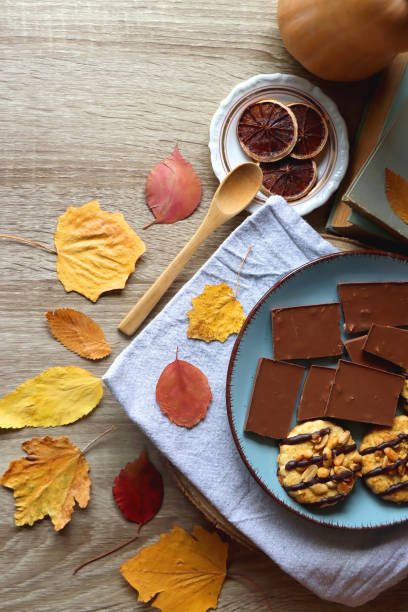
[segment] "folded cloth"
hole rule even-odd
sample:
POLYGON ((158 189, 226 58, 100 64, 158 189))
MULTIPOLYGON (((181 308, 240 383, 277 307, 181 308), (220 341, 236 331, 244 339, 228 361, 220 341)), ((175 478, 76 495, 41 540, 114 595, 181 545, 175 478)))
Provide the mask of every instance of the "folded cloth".
POLYGON ((225 389, 227 368, 235 336, 230 336, 223 344, 219 342, 207 343, 187 338, 188 316, 192 299, 202 292, 206 284, 217 284, 224 281, 234 289, 241 260, 251 245, 253 249, 242 269, 238 296, 246 314, 276 281, 293 269, 320 256, 335 252, 334 248, 317 234, 282 198, 275 196, 240 225, 224 242, 207 262, 117 358, 104 376, 104 380, 129 416, 188 479, 197 487, 228 521, 238 528, 283 569, 301 583, 322 598, 352 606, 363 604, 407 575, 408 554, 405 539, 408 534, 408 525, 374 531, 342 531, 312 523, 300 518, 273 500, 256 482, 247 470, 238 453, 230 431, 225 404, 225 389), (214 397, 205 419, 191 430, 174 425, 161 412, 155 400, 155 386, 164 367, 174 360, 177 345, 180 358, 197 366, 206 374, 214 397))

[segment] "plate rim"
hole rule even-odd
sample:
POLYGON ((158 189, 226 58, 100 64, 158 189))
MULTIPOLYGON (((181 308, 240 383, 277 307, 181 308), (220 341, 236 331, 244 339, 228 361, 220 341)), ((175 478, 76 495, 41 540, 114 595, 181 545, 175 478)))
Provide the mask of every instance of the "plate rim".
POLYGON ((229 424, 232 436, 240 456, 250 474, 266 493, 272 497, 278 503, 303 519, 325 527, 349 531, 360 531, 365 530, 370 531, 392 527, 408 522, 408 516, 401 520, 375 525, 354 526, 342 525, 335 523, 328 523, 313 517, 303 514, 276 496, 260 478, 252 467, 239 441, 236 431, 232 415, 231 400, 231 378, 237 353, 241 339, 253 317, 269 296, 280 286, 306 268, 309 268, 322 262, 340 257, 347 257, 359 255, 364 255, 385 256, 404 261, 408 264, 408 256, 397 253, 374 249, 358 249, 350 251, 341 251, 325 255, 308 262, 297 267, 285 275, 275 283, 272 286, 256 303, 248 314, 234 343, 231 353, 228 366, 226 382, 226 405, 229 424))
MULTIPOLYGON (((331 196, 339 186, 347 170, 349 157, 349 143, 347 126, 335 102, 317 86, 303 77, 287 73, 260 73, 244 81, 239 82, 220 103, 210 122, 208 147, 210 151, 211 165, 216 176, 220 180, 224 177, 225 173, 218 155, 218 146, 220 125, 233 102, 250 88, 263 84, 289 84, 302 88, 305 92, 316 97, 328 113, 333 123, 337 126, 339 133, 337 149, 338 157, 338 167, 334 169, 333 175, 329 179, 325 188, 308 202, 289 203, 301 216, 305 215, 326 203, 331 196)), ((254 212, 263 205, 253 201, 246 209, 250 212, 254 212)))

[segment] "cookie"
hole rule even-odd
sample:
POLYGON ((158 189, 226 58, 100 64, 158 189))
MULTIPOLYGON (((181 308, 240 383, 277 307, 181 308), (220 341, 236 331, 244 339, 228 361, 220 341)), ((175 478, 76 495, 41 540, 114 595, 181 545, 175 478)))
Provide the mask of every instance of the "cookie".
POLYGON ((362 472, 364 481, 371 491, 384 500, 396 503, 408 502, 408 415, 395 416, 392 427, 386 428, 374 428, 364 436, 360 446, 360 453, 362 461, 362 472))
POLYGON ((299 503, 308 505, 312 508, 320 508, 333 505, 344 499, 352 490, 361 469, 361 460, 350 432, 331 422, 324 420, 315 420, 302 423, 294 427, 286 438, 281 442, 278 460, 278 477, 281 484, 287 493, 299 503))

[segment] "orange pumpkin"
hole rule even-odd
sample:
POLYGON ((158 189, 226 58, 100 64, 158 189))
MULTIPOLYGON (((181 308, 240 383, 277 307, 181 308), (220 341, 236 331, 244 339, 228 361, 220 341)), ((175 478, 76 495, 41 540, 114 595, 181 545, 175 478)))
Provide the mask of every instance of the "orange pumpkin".
POLYGON ((365 78, 384 68, 397 53, 408 50, 408 0, 278 0, 278 21, 283 41, 287 49, 307 70, 324 79, 339 81, 351 81, 365 78))

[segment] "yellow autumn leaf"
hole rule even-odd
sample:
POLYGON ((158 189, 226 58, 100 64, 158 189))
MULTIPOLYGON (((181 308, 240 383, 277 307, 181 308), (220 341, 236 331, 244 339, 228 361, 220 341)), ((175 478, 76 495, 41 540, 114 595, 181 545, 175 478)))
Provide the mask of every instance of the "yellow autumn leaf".
POLYGON ((57 274, 66 291, 75 291, 82 294, 94 302, 98 299, 101 293, 124 287, 128 277, 134 270, 136 261, 145 251, 145 246, 142 240, 129 226, 121 213, 110 213, 102 211, 97 201, 92 201, 78 208, 69 207, 59 219, 55 236, 55 242, 57 253, 57 274))
POLYGON ((222 541, 216 532, 211 533, 196 525, 191 535, 176 525, 170 534, 162 534, 159 542, 143 549, 135 556, 121 566, 120 571, 129 584, 139 592, 138 601, 149 602, 155 597, 152 605, 164 612, 204 612, 217 606, 219 594, 226 576, 226 565, 228 550, 228 544, 222 541))
POLYGON ((45 312, 46 318, 51 332, 55 338, 70 350, 85 358, 93 360, 104 358, 111 353, 111 349, 105 340, 104 334, 100 326, 92 319, 80 311, 66 308, 45 312))
POLYGON ((34 438, 23 443, 22 448, 27 452, 29 456, 11 462, 8 469, 3 475, 0 482, 4 486, 12 489, 16 502, 15 522, 16 526, 29 525, 49 515, 56 531, 62 529, 70 520, 76 501, 82 509, 87 506, 90 496, 89 466, 80 450, 69 441, 68 437, 53 438, 48 436, 43 438, 34 438))
POLYGON ((232 334, 239 332, 245 319, 245 316, 241 305, 234 295, 232 289, 224 283, 216 285, 206 285, 203 293, 192 299, 193 309, 188 312, 189 324, 187 335, 190 338, 200 339, 209 342, 216 340, 223 342, 232 334))
POLYGON ((90 413, 99 403, 103 395, 103 388, 101 379, 92 375, 84 369, 75 366, 57 367, 46 370, 34 378, 28 380, 18 386, 16 390, 10 393, 0 400, 0 428, 19 428, 27 426, 58 426, 71 423, 90 413))
POLYGON ((385 184, 386 194, 391 207, 401 220, 408 224, 408 181, 388 168, 385 168, 385 184))

